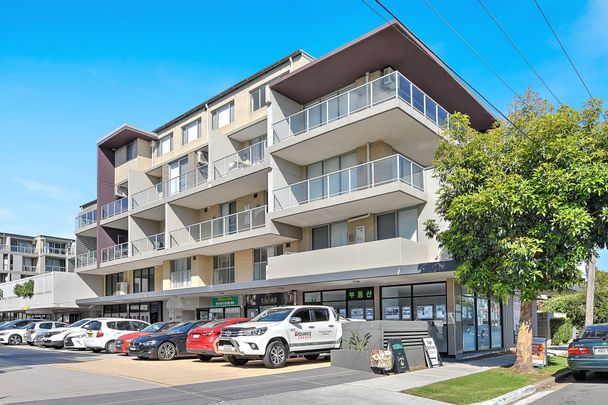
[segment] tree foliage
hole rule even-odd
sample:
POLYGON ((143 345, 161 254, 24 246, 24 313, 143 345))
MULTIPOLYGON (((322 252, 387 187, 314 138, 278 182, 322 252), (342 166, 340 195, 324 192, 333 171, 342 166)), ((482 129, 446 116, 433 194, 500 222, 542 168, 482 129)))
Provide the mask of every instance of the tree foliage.
POLYGON ((33 297, 34 293, 34 282, 33 280, 29 280, 21 284, 17 284, 15 285, 13 290, 14 294, 18 297, 31 299, 33 297))
POLYGON ((518 290, 523 301, 531 301, 544 291, 560 291, 581 280, 577 265, 605 246, 608 235, 608 132, 603 120, 605 114, 599 100, 591 99, 580 112, 567 106, 556 109, 529 90, 515 103, 509 116, 511 123, 502 123, 483 133, 472 128, 466 115, 458 114, 452 116, 446 139, 440 142, 436 155, 435 172, 441 183, 437 208, 438 215, 450 226, 442 230, 440 224, 430 220, 425 223, 427 235, 436 238, 458 263, 457 278, 475 291, 505 298, 518 290))
MULTIPOLYGON (((541 303, 542 310, 546 312, 554 312, 565 313, 567 318, 571 319, 573 323, 578 329, 582 329, 585 324, 586 296, 586 285, 585 290, 571 293, 558 294, 541 303)), ((596 271, 596 282, 594 294, 594 323, 608 323, 608 273, 601 271, 596 271)))

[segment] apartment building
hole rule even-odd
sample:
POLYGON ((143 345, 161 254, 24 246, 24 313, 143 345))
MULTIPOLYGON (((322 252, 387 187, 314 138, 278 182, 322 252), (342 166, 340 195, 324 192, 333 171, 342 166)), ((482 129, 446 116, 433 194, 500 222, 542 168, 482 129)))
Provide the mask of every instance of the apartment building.
POLYGON ((76 272, 103 280, 104 295, 76 301, 96 315, 137 317, 148 321, 253 316, 269 306, 296 303, 331 305, 345 317, 369 320, 427 320, 441 352, 457 357, 471 351, 498 349, 513 344, 512 305, 467 291, 454 280, 455 264, 423 230, 424 220, 435 217, 437 181, 433 176, 433 157, 450 112, 460 111, 469 115, 475 128, 485 131, 495 120, 491 113, 459 82, 423 43, 399 23, 392 21, 316 60, 302 51, 294 52, 151 132, 124 124, 97 142, 97 199, 82 206, 76 220, 76 272))
MULTIPOLYGON (((5 319, 21 318, 32 316, 43 318, 69 321, 79 318, 84 311, 75 303, 76 298, 94 297, 101 292, 101 285, 97 285, 97 292, 89 287, 82 277, 74 273, 75 263, 75 240, 64 238, 44 235, 32 236, 4 233, 0 233, 0 320, 5 319), (30 280, 34 281, 34 296, 30 298, 17 297, 14 292, 15 286, 30 280)), ((92 283, 99 282, 92 278, 92 283)))

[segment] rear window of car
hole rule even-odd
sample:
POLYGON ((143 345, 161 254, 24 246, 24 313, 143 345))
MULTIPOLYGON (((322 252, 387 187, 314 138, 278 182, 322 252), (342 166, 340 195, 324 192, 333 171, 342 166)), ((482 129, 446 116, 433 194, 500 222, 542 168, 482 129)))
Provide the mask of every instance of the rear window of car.
POLYGON ((602 339, 608 337, 608 325, 598 325, 594 326, 590 326, 586 328, 581 336, 582 339, 595 339, 593 338, 602 339))
POLYGON ((40 329, 52 329, 53 325, 52 323, 41 323, 39 326, 40 329))
POLYGON ((137 321, 131 321, 130 324, 130 330, 135 330, 140 331, 144 329, 149 326, 149 325, 143 322, 137 321))
POLYGON ((101 322, 97 321, 93 321, 88 325, 87 329, 90 330, 100 330, 101 328, 101 322))

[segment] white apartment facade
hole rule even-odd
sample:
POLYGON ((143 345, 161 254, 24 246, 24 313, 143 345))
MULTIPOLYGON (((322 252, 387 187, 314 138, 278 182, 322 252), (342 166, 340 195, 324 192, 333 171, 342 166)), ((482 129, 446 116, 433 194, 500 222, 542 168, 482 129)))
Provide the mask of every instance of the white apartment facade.
POLYGON ((321 303, 333 306, 344 316, 369 320, 427 320, 441 352, 458 357, 472 351, 495 350, 512 345, 513 332, 511 304, 469 293, 454 280, 455 265, 423 231, 424 220, 435 217, 437 181, 433 176, 433 155, 450 112, 464 111, 478 130, 490 128, 495 118, 456 80, 428 48, 400 24, 393 21, 316 60, 301 50, 293 53, 151 132, 124 124, 97 143, 98 175, 97 200, 82 206, 76 221, 76 273, 103 281, 104 294, 76 301, 93 315, 137 317, 148 321, 251 316, 270 306, 292 303, 321 303))

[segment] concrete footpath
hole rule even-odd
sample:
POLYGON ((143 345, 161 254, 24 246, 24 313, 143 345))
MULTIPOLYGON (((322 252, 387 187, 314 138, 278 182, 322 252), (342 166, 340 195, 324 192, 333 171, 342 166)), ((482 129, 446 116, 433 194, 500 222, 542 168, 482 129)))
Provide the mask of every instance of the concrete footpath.
POLYGON ((443 367, 428 369, 390 376, 380 376, 376 378, 320 388, 289 392, 229 402, 231 404, 258 404, 262 401, 266 405, 290 403, 291 404, 317 404, 348 405, 373 403, 378 404, 385 404, 406 403, 410 405, 420 405, 443 404, 442 402, 422 398, 401 393, 401 391, 471 374, 483 371, 493 367, 507 366, 513 364, 515 357, 511 354, 507 354, 478 360, 472 360, 464 362, 446 362, 443 367))

